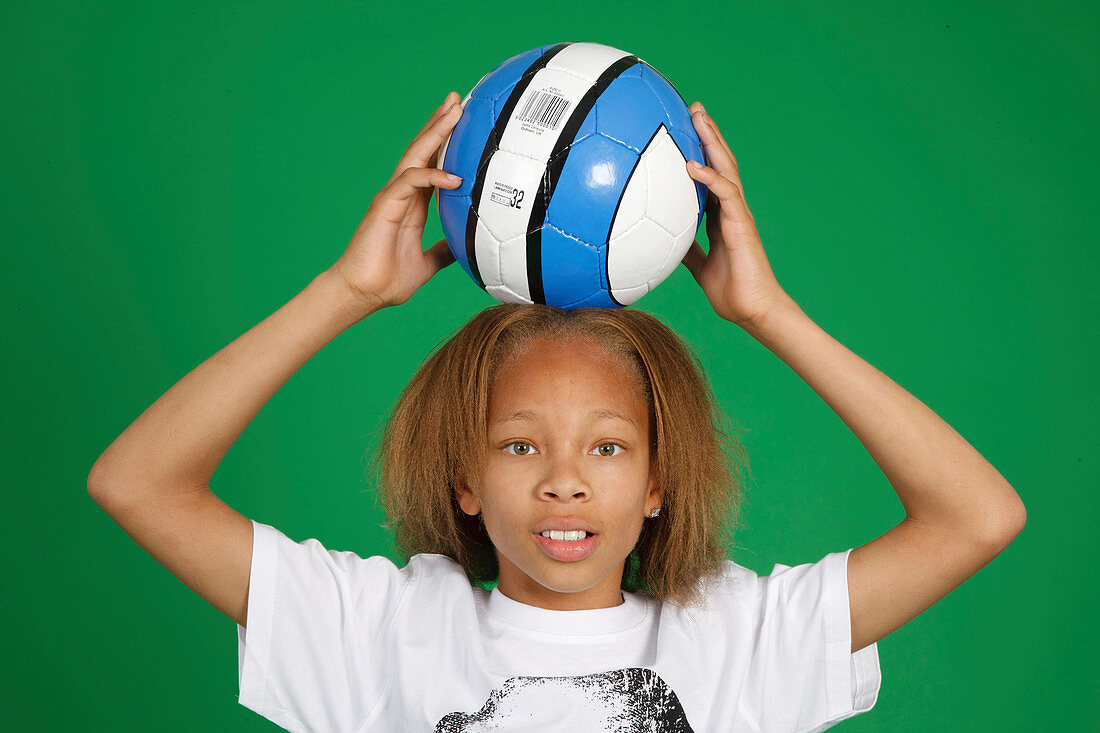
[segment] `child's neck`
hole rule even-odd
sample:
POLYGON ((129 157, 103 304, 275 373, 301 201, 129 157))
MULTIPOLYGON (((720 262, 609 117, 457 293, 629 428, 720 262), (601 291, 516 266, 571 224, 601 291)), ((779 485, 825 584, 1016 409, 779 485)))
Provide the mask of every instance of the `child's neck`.
POLYGON ((621 577, 610 575, 592 587, 574 592, 557 591, 546 587, 521 572, 514 574, 501 567, 501 576, 497 587, 503 595, 514 601, 543 609, 561 611, 591 610, 616 607, 626 602, 620 590, 621 577))

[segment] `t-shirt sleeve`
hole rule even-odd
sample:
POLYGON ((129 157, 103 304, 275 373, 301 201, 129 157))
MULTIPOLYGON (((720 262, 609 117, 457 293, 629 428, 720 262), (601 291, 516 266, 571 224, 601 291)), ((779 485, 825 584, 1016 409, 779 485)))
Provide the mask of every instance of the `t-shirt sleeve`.
POLYGON ((238 625, 239 703, 290 731, 358 731, 385 690, 385 630, 407 586, 408 574, 383 557, 362 558, 353 553, 327 550, 316 538, 296 543, 274 527, 253 521, 253 546, 247 609, 246 628, 238 625))
POLYGON ((827 555, 816 563, 791 566, 776 564, 770 576, 758 578, 757 641, 749 679, 752 692, 742 700, 756 709, 752 712, 761 731, 793 731, 810 733, 824 730, 841 721, 871 709, 876 702, 881 682, 877 643, 851 653, 851 627, 847 573, 849 550, 827 555))

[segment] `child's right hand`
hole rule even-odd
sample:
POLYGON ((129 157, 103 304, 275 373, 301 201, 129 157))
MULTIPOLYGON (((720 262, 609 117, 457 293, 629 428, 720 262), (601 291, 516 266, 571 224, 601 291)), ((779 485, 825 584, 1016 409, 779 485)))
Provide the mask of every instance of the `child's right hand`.
POLYGON ((424 252, 422 240, 429 202, 435 188, 457 188, 461 182, 438 169, 429 166, 461 116, 460 97, 452 91, 414 139, 387 183, 373 199, 345 252, 330 269, 342 277, 358 300, 370 311, 403 303, 437 272, 455 261, 444 238, 424 252))

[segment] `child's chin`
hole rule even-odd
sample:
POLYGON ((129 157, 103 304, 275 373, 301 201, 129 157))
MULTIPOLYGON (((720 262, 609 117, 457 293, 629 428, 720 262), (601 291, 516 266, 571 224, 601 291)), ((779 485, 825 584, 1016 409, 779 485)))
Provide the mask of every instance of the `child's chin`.
POLYGON ((613 582, 606 574, 601 576, 590 568, 583 569, 574 566, 562 568, 559 572, 550 573, 536 580, 541 591, 540 603, 531 605, 542 605, 563 610, 579 610, 600 608, 618 605, 623 601, 618 587, 621 575, 613 582))

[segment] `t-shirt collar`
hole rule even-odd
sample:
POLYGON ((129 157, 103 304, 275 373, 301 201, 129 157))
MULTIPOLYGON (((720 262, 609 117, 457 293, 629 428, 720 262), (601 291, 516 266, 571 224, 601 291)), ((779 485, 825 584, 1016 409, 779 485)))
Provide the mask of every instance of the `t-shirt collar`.
POLYGON ((615 607, 586 610, 564 611, 546 609, 522 603, 506 596, 495 586, 489 595, 487 609, 489 615, 511 625, 541 632, 566 635, 606 634, 625 631, 642 622, 647 614, 648 606, 645 600, 636 594, 622 591, 623 603, 615 607))

